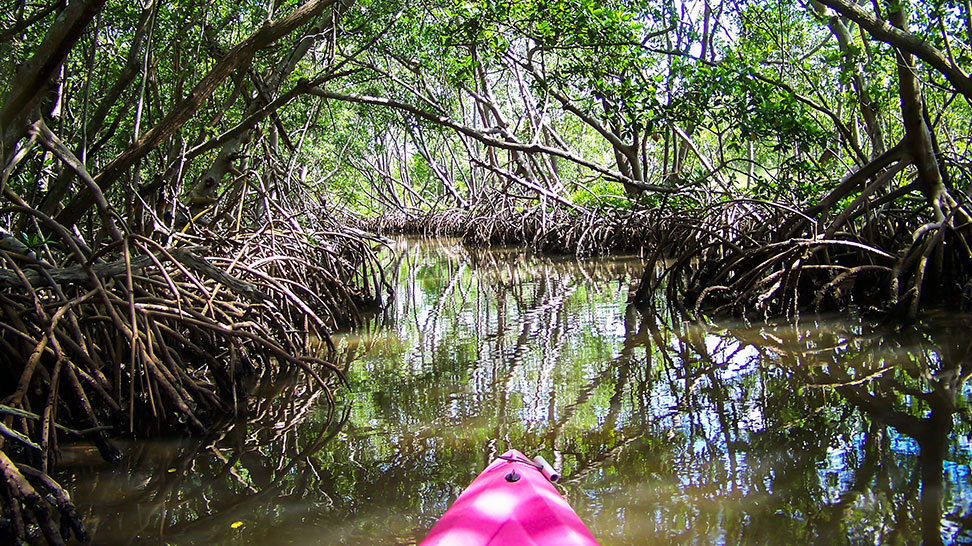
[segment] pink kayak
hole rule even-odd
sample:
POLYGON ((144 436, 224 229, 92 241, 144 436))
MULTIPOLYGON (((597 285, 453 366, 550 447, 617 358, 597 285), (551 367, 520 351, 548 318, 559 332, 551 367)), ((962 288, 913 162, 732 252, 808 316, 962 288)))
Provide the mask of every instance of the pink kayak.
POLYGON ((458 498, 435 525, 419 546, 554 545, 596 546, 597 542, 575 512, 548 479, 538 464, 531 461, 517 450, 511 450, 492 462, 469 486, 458 498))

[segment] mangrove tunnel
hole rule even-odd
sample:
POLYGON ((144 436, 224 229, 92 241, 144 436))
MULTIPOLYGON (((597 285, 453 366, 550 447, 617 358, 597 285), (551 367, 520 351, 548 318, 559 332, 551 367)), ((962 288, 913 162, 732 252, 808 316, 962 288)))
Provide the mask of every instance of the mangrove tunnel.
POLYGON ((546 457, 564 477, 558 488, 601 544, 972 544, 972 202, 972 3, 968 0, 304 0, 238 1, 2 0, 0 21, 0 544, 415 544, 484 465, 511 447, 546 457))

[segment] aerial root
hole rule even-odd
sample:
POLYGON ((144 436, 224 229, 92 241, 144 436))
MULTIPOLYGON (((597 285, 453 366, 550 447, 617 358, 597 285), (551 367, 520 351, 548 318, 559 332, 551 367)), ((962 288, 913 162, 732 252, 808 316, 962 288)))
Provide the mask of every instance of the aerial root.
POLYGON ((2 512, 15 538, 23 541, 37 528, 49 544, 63 544, 56 515, 81 539, 83 531, 66 493, 47 475, 48 461, 54 460, 60 437, 91 440, 106 460, 118 460, 120 453, 109 440, 109 433, 142 435, 162 430, 200 435, 229 414, 243 416, 249 409, 250 390, 257 380, 271 381, 294 371, 305 374, 332 405, 335 379, 346 385, 342 369, 334 363, 335 352, 328 333, 339 327, 360 322, 362 309, 378 303, 387 285, 370 242, 353 233, 335 230, 311 235, 279 225, 235 240, 220 251, 224 242, 212 241, 210 246, 164 248, 150 239, 130 235, 80 262, 67 255, 61 267, 41 265, 2 250, 0 256, 6 267, 0 270, 0 367, 11 379, 0 393, 0 422, 3 441, 0 462, 6 497, 2 512))
POLYGON ((87 542, 87 536, 83 529, 78 513, 63 488, 43 473, 24 465, 18 466, 0 449, 0 475, 3 479, 9 504, 16 506, 14 532, 20 536, 26 536, 25 518, 36 523, 48 544, 53 546, 65 544, 70 538, 72 532, 82 542, 87 542), (53 502, 49 502, 30 482, 26 476, 33 478, 49 495, 53 502), (54 523, 55 509, 61 520, 61 529, 56 528, 54 523))
POLYGON ((544 252, 585 256, 614 252, 640 252, 655 246, 661 221, 657 211, 636 211, 628 210, 584 212, 559 208, 550 209, 540 204, 521 211, 504 210, 499 211, 484 207, 469 210, 455 209, 421 215, 410 213, 387 214, 363 224, 362 228, 382 233, 392 233, 431 236, 455 236, 474 246, 507 245, 525 245, 544 252))
POLYGON ((644 301, 662 285, 661 278, 667 278, 667 295, 671 301, 683 301, 697 312, 706 308, 717 314, 725 312, 735 314, 758 311, 766 315, 796 316, 801 310, 823 311, 844 308, 851 302, 874 308, 892 308, 914 317, 922 305, 954 301, 954 294, 968 287, 972 273, 969 263, 972 259, 966 234, 946 223, 939 225, 916 225, 916 213, 880 222, 868 222, 855 232, 833 230, 829 234, 797 211, 782 206, 753 201, 723 203, 669 221, 665 241, 678 241, 660 271, 644 275, 635 301, 644 301), (806 231, 794 234, 791 226, 799 224, 806 231), (910 243, 902 251, 895 251, 905 239, 910 243))
POLYGON ((966 226, 954 227, 947 221, 924 225, 915 230, 911 243, 894 269, 891 281, 896 309, 902 314, 912 317, 916 316, 922 304, 928 299, 932 302, 947 301, 966 309, 972 302, 967 301, 968 288, 972 285, 972 254, 966 226))

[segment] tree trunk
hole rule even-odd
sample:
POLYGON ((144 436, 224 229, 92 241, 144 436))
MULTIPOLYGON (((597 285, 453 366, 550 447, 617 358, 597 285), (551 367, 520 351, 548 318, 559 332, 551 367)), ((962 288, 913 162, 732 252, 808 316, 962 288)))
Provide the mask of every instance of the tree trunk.
MULTIPOLYGON (((904 141, 917 169, 919 187, 926 200, 932 207, 937 222, 945 219, 942 207, 942 198, 945 190, 939 165, 933 150, 931 134, 923 115, 923 101, 913 56, 905 50, 897 49, 896 52, 901 110, 905 132, 904 141)), ((898 28, 907 33, 908 22, 904 4, 889 14, 889 20, 898 28)))
MULTIPOLYGON (((336 19, 354 0, 337 0, 333 8, 318 18, 314 25, 308 29, 294 47, 278 64, 276 68, 266 77, 265 94, 259 92, 257 100, 252 101, 243 115, 244 120, 270 103, 279 93, 281 85, 294 70, 300 60, 304 57, 314 44, 325 36, 325 30, 336 25, 336 19)), ((193 185, 190 192, 190 214, 194 217, 216 200, 216 193, 225 174, 231 170, 233 161, 240 151, 252 139, 251 132, 257 127, 255 123, 223 145, 210 167, 193 185)))
MULTIPOLYGON (((871 143, 871 150, 870 159, 877 158, 887 150, 880 120, 880 106, 869 94, 864 74, 864 69, 853 47, 853 40, 841 16, 834 15, 827 19, 828 25, 835 37, 843 59, 841 69, 851 82, 857 99, 857 103, 866 132, 871 143)), ((818 2, 813 2, 814 6, 823 14, 825 8, 818 2)))
POLYGON ((63 62, 89 24, 105 4, 105 0, 74 0, 57 16, 50 29, 32 56, 18 71, 16 81, 12 83, 0 109, 0 146, 4 156, 14 149, 14 144, 26 134, 34 110, 44 96, 54 74, 59 71, 63 62))
MULTIPOLYGON (((103 192, 111 187, 121 174, 132 167, 142 158, 179 130, 227 78, 238 68, 249 61, 260 50, 270 45, 308 22, 333 4, 337 0, 309 0, 281 20, 269 23, 249 36, 228 52, 172 110, 156 125, 140 137, 125 151, 103 169, 94 179, 103 192)), ((68 226, 76 223, 92 204, 90 192, 84 191, 78 194, 57 217, 58 222, 68 226)))

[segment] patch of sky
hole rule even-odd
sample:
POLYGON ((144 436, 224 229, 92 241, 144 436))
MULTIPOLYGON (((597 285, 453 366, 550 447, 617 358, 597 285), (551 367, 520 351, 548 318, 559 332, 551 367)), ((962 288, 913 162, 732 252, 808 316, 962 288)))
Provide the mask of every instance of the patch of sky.
POLYGON ((916 440, 908 436, 902 434, 892 427, 888 427, 888 436, 890 443, 891 450, 897 453, 913 456, 918 456, 920 452, 920 448, 916 440))
POLYGON ((848 441, 838 440, 838 444, 828 447, 826 459, 818 464, 818 476, 820 484, 826 496, 826 502, 835 503, 839 501, 842 494, 850 488, 854 481, 856 465, 852 461, 859 459, 863 446, 864 437, 861 433, 851 437, 848 441))

